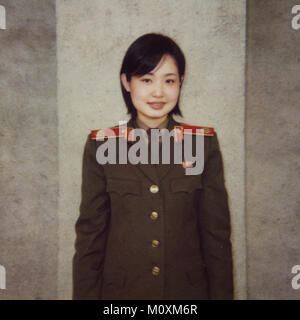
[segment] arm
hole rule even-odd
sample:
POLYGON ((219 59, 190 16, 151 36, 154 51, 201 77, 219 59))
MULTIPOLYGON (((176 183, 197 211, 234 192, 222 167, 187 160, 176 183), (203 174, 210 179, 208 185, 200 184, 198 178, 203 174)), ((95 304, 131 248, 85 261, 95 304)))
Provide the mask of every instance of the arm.
POLYGON ((81 191, 82 195, 80 207, 80 214, 75 226, 76 233, 75 250, 75 254, 73 260, 73 299, 90 300, 101 299, 102 276, 109 219, 110 209, 110 205, 108 196, 106 192, 106 185, 103 167, 96 162, 96 144, 89 135, 86 142, 83 156, 82 179, 82 184, 81 191))
POLYGON ((223 169, 223 162, 216 133, 213 137, 209 138, 208 157, 205 163, 204 170, 202 174, 202 179, 203 189, 201 193, 199 205, 199 224, 201 244, 204 259, 206 267, 208 281, 209 299, 233 299, 233 293, 232 257, 230 235, 231 230, 230 223, 230 217, 227 192, 225 187, 223 169))

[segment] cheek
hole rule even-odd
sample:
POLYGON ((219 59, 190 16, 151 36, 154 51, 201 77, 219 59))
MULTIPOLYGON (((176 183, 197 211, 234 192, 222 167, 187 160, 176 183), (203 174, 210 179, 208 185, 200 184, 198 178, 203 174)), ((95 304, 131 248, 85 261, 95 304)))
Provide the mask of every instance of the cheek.
POLYGON ((143 91, 141 88, 137 88, 134 90, 132 90, 131 95, 131 97, 133 101, 142 100, 147 96, 147 94, 144 89, 143 91))
POLYGON ((178 87, 174 88, 170 88, 170 90, 168 90, 168 95, 171 100, 177 100, 178 96, 179 96, 179 92, 180 92, 178 87))

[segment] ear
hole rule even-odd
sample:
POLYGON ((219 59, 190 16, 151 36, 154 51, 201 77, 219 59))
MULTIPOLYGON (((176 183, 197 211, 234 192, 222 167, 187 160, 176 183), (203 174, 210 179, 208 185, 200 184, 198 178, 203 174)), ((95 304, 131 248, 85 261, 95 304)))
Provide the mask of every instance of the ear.
POLYGON ((180 86, 181 85, 182 85, 184 79, 184 75, 182 75, 180 80, 181 80, 180 86))
POLYGON ((127 80, 126 74, 124 73, 122 73, 120 78, 122 83, 124 87, 127 92, 130 92, 130 82, 128 81, 127 80))

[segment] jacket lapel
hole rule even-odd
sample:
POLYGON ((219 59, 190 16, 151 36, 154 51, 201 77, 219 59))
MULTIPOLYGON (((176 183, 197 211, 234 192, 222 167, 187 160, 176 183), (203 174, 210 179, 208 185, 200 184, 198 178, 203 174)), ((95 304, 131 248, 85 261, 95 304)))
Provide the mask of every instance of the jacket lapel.
MULTIPOLYGON (((139 163, 135 165, 133 164, 129 164, 131 165, 148 178, 153 183, 158 185, 159 183, 159 179, 155 167, 149 163, 147 164, 143 164, 139 163)), ((127 125, 129 128, 133 128, 136 129, 137 127, 135 122, 133 118, 132 118, 128 121, 127 125)), ((136 141, 128 141, 128 150, 135 142, 136 141)))
MULTIPOLYGON (((167 174, 172 170, 175 168, 177 168, 178 164, 175 164, 174 161, 174 138, 171 138, 170 145, 170 164, 161 164, 157 165, 157 173, 159 177, 159 180, 161 180, 166 177, 167 174)), ((167 129, 171 132, 174 128, 176 126, 180 125, 179 123, 175 121, 172 117, 170 117, 168 127, 167 129)))
MULTIPOLYGON (((174 140, 172 137, 170 145, 170 164, 158 164, 154 165, 150 163, 146 164, 142 164, 140 163, 136 165, 133 165, 154 183, 157 184, 167 175, 169 171, 178 166, 178 165, 174 164, 174 140)), ((173 127, 180 124, 179 123, 175 121, 172 117, 170 117, 168 126, 167 130, 171 131, 175 128, 173 127)), ((131 118, 126 125, 131 128, 136 128, 135 120, 131 118)), ((128 141, 128 150, 131 146, 131 145, 135 143, 135 141, 128 141)), ((161 150, 160 148, 160 152, 161 154, 161 150)))

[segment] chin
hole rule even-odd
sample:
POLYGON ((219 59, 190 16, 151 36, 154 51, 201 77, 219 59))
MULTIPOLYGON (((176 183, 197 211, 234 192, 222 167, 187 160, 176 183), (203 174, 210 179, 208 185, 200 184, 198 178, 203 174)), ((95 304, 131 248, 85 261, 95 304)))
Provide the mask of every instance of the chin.
POLYGON ((171 112, 173 108, 169 110, 162 109, 160 110, 149 110, 149 113, 148 111, 147 116, 157 118, 163 117, 167 115, 171 112))
POLYGON ((150 118, 161 118, 169 114, 165 112, 154 112, 145 116, 148 116, 150 118))

